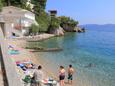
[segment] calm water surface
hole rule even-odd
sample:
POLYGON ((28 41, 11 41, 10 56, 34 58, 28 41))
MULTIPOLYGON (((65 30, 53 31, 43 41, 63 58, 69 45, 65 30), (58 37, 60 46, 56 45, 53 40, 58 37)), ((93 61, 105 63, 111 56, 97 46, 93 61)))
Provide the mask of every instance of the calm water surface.
POLYGON ((42 42, 37 42, 29 43, 29 46, 33 46, 50 47, 60 47, 64 49, 63 51, 59 52, 40 52, 37 54, 41 57, 39 59, 50 65, 47 65, 45 66, 48 67, 50 66, 50 70, 52 70, 52 72, 56 74, 59 68, 57 68, 61 65, 64 65, 66 69, 68 65, 71 64, 73 65, 76 71, 74 77, 74 78, 76 81, 76 86, 115 86, 115 28, 111 29, 107 28, 109 29, 87 29, 86 33, 65 33, 67 34, 63 37, 56 37, 46 40, 42 42))

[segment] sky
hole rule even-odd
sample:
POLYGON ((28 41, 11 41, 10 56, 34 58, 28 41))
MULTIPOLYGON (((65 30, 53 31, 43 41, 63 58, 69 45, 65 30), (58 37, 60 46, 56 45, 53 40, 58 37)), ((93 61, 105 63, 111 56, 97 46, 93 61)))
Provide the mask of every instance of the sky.
POLYGON ((68 16, 74 19, 79 21, 80 24, 115 24, 115 0, 47 0, 47 2, 46 11, 51 10, 57 10, 58 12, 57 16, 58 15, 59 16, 63 15, 68 16))

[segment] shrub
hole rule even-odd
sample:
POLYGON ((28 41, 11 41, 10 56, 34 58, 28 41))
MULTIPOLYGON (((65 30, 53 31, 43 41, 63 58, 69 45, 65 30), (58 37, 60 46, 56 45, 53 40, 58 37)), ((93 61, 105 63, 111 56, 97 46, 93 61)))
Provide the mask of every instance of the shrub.
POLYGON ((43 11, 43 12, 38 15, 40 16, 36 15, 36 21, 38 22, 39 26, 39 30, 40 32, 44 32, 48 31, 48 28, 50 24, 50 17, 47 13, 43 11))
POLYGON ((59 16, 61 17, 58 17, 61 23, 60 24, 60 25, 63 29, 64 25, 73 27, 77 26, 79 22, 74 20, 69 17, 63 16, 59 16))
POLYGON ((51 17, 51 19, 50 28, 55 29, 59 28, 60 24, 60 23, 59 19, 55 17, 51 17))
POLYGON ((32 24, 29 28, 29 33, 37 34, 35 33, 39 32, 39 26, 34 24, 32 24))

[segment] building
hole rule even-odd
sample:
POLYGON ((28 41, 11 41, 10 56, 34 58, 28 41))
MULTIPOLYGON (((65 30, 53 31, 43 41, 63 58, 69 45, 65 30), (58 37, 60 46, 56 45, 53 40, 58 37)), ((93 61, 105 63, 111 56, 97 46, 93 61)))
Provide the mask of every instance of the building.
POLYGON ((38 25, 35 20, 35 14, 27 10, 12 6, 6 6, 8 7, 3 7, 3 9, 1 13, 0 14, 0 18, 4 20, 5 24, 5 29, 7 29, 7 31, 6 36, 9 37, 13 35, 19 36, 23 36, 24 35, 28 32, 29 28, 33 23, 38 25))
POLYGON ((57 10, 49 10, 50 16, 56 16, 57 14, 57 10))

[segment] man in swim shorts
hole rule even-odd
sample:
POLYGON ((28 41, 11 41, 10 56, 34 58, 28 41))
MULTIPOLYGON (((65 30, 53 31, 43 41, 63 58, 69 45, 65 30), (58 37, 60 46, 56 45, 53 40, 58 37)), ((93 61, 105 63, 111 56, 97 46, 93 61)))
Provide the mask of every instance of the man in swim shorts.
POLYGON ((72 66, 73 65, 69 65, 68 72, 68 84, 72 84, 73 76, 74 70, 72 66))

